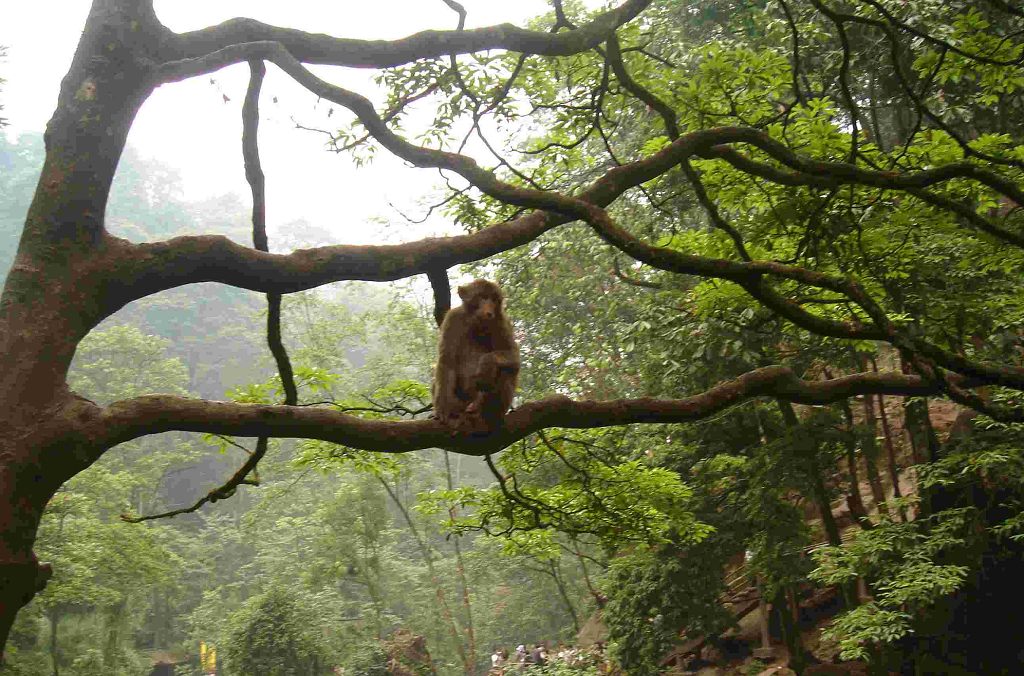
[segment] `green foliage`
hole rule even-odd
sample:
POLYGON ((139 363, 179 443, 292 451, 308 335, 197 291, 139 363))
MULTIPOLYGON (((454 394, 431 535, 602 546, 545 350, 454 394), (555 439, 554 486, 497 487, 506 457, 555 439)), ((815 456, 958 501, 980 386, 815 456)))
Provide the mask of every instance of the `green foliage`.
POLYGON ((528 669, 531 676, 597 676, 601 673, 597 666, 572 666, 561 662, 553 661, 543 666, 532 666, 528 669))
POLYGON ((346 674, 350 673, 354 676, 387 676, 391 673, 388 667, 388 655, 379 642, 361 644, 350 653, 344 664, 346 674))
POLYGON ((692 635, 708 634, 716 635, 732 624, 731 616, 722 608, 718 598, 723 589, 722 562, 717 557, 705 555, 701 548, 695 548, 683 553, 671 547, 657 550, 641 550, 612 559, 603 587, 610 598, 602 614, 612 639, 611 654, 630 673, 655 673, 660 658, 679 641, 679 630, 684 627, 692 635))
POLYGON ((318 623, 301 601, 284 589, 275 587, 250 599, 228 619, 227 643, 221 648, 229 673, 241 675, 266 676, 311 676, 329 672, 326 652, 317 629, 318 623))
POLYGON ((747 666, 744 673, 744 676, 758 676, 770 666, 758 659, 753 659, 747 666))
POLYGON ((81 343, 77 352, 69 383, 76 391, 102 405, 118 400, 150 393, 185 394, 184 386, 188 383, 188 372, 179 359, 165 355, 171 342, 157 336, 147 335, 134 326, 122 325, 89 334, 81 343))
POLYGON ((927 609, 962 586, 969 572, 968 565, 941 562, 952 555, 963 554, 971 539, 976 517, 972 509, 947 509, 928 518, 906 523, 884 518, 874 529, 859 532, 845 547, 824 547, 812 552, 817 568, 811 572, 811 578, 823 584, 840 585, 862 577, 869 581, 873 600, 841 615, 824 635, 840 644, 842 659, 870 659, 899 639, 914 631, 915 614, 927 609))
POLYGON ((509 554, 524 551, 554 555, 557 549, 550 534, 536 534, 532 532, 547 529, 569 533, 594 535, 609 551, 630 542, 656 543, 667 541, 670 536, 697 542, 708 536, 712 529, 695 519, 688 509, 692 492, 676 473, 654 466, 644 460, 609 462, 591 451, 591 444, 600 442, 604 433, 572 433, 553 430, 536 440, 536 445, 522 444, 506 451, 498 458, 497 467, 501 477, 497 484, 485 489, 465 486, 450 490, 435 490, 422 494, 420 508, 425 513, 438 513, 455 509, 467 516, 451 520, 448 527, 455 532, 478 530, 506 535, 509 554))

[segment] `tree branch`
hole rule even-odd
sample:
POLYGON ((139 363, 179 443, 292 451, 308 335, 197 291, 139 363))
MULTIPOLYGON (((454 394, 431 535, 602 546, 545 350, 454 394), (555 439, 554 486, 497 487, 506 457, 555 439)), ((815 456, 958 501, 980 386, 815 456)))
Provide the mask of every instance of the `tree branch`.
POLYGON ((615 29, 634 18, 650 4, 650 0, 628 0, 618 7, 598 15, 586 25, 556 34, 522 29, 510 24, 466 30, 424 31, 394 41, 346 39, 273 26, 247 18, 236 18, 205 29, 178 34, 166 30, 161 50, 168 62, 160 67, 156 76, 159 83, 172 82, 215 71, 229 65, 251 59, 244 43, 273 41, 281 44, 299 60, 306 63, 365 68, 388 68, 419 60, 496 49, 547 56, 566 56, 591 49, 606 39, 615 29))
POLYGON ((427 276, 432 288, 434 304, 434 316, 436 324, 440 326, 451 305, 451 290, 446 268, 441 267, 437 268, 433 268, 427 271, 427 276))
MULTIPOLYGON (((91 414, 78 416, 78 434, 100 450, 145 435, 178 430, 244 436, 318 439, 368 451, 398 453, 437 447, 469 455, 485 455, 503 449, 515 441, 546 427, 597 428, 638 423, 679 423, 702 419, 752 398, 766 396, 802 404, 820 405, 863 394, 918 396, 942 393, 942 385, 919 377, 892 372, 855 374, 827 380, 800 380, 788 366, 770 366, 755 370, 692 397, 672 400, 645 398, 602 401, 575 401, 559 395, 527 403, 508 414, 503 428, 489 435, 454 435, 450 428, 435 420, 390 421, 358 418, 332 409, 209 401, 166 395, 151 395, 116 402, 104 409, 96 407, 91 414)), ((963 388, 964 379, 954 380, 963 388)))
MULTIPOLYGON (((272 61, 310 91, 352 111, 371 134, 385 149, 417 166, 451 170, 483 192, 508 204, 552 212, 531 223, 534 235, 569 220, 584 220, 609 244, 648 265, 671 272, 734 281, 765 306, 806 330, 823 336, 887 341, 907 350, 911 342, 888 321, 881 307, 853 281, 771 261, 736 261, 695 256, 672 249, 648 245, 614 223, 603 207, 624 191, 656 177, 693 155, 723 159, 744 171, 786 185, 818 185, 829 187, 850 183, 911 192, 921 199, 928 199, 922 189, 955 178, 975 180, 1019 203, 1024 203, 1024 194, 1017 184, 993 172, 963 161, 916 172, 878 171, 843 162, 821 161, 802 157, 760 130, 747 127, 723 127, 683 134, 664 149, 638 161, 611 169, 579 197, 520 187, 504 182, 467 156, 421 147, 404 140, 392 131, 365 97, 327 82, 314 75, 276 41, 247 44, 253 55, 272 61), (856 315, 848 321, 837 321, 814 314, 773 290, 765 279, 766 275, 842 293, 862 308, 875 326, 865 325, 856 315), (726 144, 747 143, 782 164, 783 168, 752 159, 726 144)), ((453 254, 465 256, 466 251, 434 251, 434 256, 416 261, 409 257, 408 245, 402 245, 405 256, 399 264, 377 259, 373 276, 354 276, 350 267, 334 278, 390 279, 421 273, 439 265, 451 267, 453 254)), ((178 261, 159 272, 175 286, 194 262, 178 261)), ((496 226, 466 238, 494 236, 499 250, 511 248, 507 232, 496 226)), ((214 261, 203 261, 212 274, 227 276, 232 267, 219 257, 214 261)), ((350 254, 380 253, 381 248, 351 247, 339 251, 350 254)), ((952 365, 955 361, 944 357, 937 363, 962 373, 968 372, 952 365)), ((999 377, 1022 381, 1007 369, 999 369, 999 377)), ((133 292, 148 292, 146 283, 128 285, 133 292)), ((411 246, 420 249, 443 240, 425 240, 411 246)), ((225 281, 217 278, 196 279, 194 272, 190 281, 225 281)), ((313 256, 322 256, 327 249, 313 251, 313 256)), ((119 270, 122 280, 134 277, 119 270)), ((253 280, 250 269, 246 281, 253 280)))

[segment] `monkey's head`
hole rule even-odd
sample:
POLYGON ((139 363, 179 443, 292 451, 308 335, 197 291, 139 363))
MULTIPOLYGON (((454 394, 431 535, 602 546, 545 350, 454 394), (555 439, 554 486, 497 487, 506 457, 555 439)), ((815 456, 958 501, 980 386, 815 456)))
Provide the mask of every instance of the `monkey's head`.
POLYGON ((466 310, 476 323, 486 324, 502 318, 503 295, 499 286, 491 281, 478 279, 470 283, 458 287, 458 293, 466 310))

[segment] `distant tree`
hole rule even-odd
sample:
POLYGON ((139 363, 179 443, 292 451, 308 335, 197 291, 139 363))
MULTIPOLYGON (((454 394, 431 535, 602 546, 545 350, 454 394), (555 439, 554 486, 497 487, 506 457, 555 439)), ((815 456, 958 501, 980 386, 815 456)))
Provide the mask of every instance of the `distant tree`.
POLYGON ((279 587, 271 589, 248 600, 245 605, 229 618, 228 642, 222 648, 228 674, 263 676, 315 676, 332 672, 324 651, 317 639, 316 626, 294 596, 279 587))
MULTIPOLYGON (((151 0, 94 0, 47 132, 45 161, 0 302, 0 404, 6 415, 0 434, 0 643, 5 641, 16 613, 44 586, 51 572, 32 552, 45 506, 63 485, 119 443, 175 429, 259 438, 232 478, 192 507, 229 497, 243 484, 252 484, 270 437, 312 438, 366 451, 396 453, 434 447, 486 457, 530 437, 510 463, 516 472, 536 468, 541 456, 575 466, 567 444, 590 464, 568 482, 526 492, 493 465, 514 529, 565 526, 615 541, 618 525, 584 516, 605 509, 629 521, 627 531, 663 539, 675 517, 690 527, 678 478, 647 470, 645 455, 617 464, 580 440, 533 436, 546 428, 593 428, 699 420, 757 396, 804 404, 826 404, 865 394, 946 397, 1004 422, 1024 421, 1019 271, 1023 258, 1020 122, 1022 12, 1003 0, 943 3, 860 0, 835 8, 823 0, 755 3, 630 0, 593 15, 561 2, 530 31, 506 25, 466 30, 459 2, 459 27, 388 41, 335 38, 240 19, 177 35, 158 21, 151 0), (521 262, 522 298, 546 310, 550 322, 595 311, 617 280, 668 295, 659 315, 638 318, 631 339, 599 351, 597 364, 626 377, 592 381, 591 347, 603 334, 565 335, 558 354, 540 354, 580 379, 567 393, 611 392, 612 400, 573 399, 562 394, 524 403, 509 414, 503 428, 487 436, 459 435, 432 419, 395 420, 397 410, 358 412, 325 405, 300 407, 294 373, 280 339, 280 295, 343 280, 389 281, 427 274, 442 317, 450 300, 447 270, 521 247, 541 260, 521 262), (385 150, 413 165, 458 177, 446 208, 468 234, 383 246, 327 246, 268 254, 263 179, 256 140, 260 86, 269 61, 310 92, 355 116, 359 126, 333 135, 338 150, 385 150), (247 61, 252 74, 243 112, 244 163, 253 194, 253 248, 220 236, 192 234, 136 244, 112 235, 104 218, 115 171, 139 106, 159 87, 247 61), (66 377, 79 342, 106 317, 139 298, 200 282, 216 282, 268 294, 268 343, 278 368, 282 403, 211 401, 170 394, 133 396, 102 405, 72 391, 66 377), (658 322, 715 310, 756 333, 768 322, 783 328, 772 357, 696 394, 643 386, 626 365, 658 322), (381 69, 388 107, 378 112, 369 99, 321 79, 303 64, 381 69), (539 265, 578 248, 596 248, 626 261, 593 275, 608 259, 589 256, 571 273, 596 282, 566 298, 539 265), (458 130, 481 136, 496 126, 546 131, 494 146, 493 171, 465 155, 458 130), (899 354, 901 369, 851 373, 842 350, 865 345, 899 354), (438 114, 420 146, 399 135, 406 106, 434 102, 438 114), (837 347, 811 368, 791 346, 811 340, 837 347), (655 485, 668 499, 638 491, 655 485)), ((744 347, 731 341, 689 356, 670 351, 643 371, 670 373, 690 362, 744 347)), ((911 431, 924 462, 938 453, 923 422, 911 431)), ((697 327, 657 336, 681 346, 702 333, 697 327)))

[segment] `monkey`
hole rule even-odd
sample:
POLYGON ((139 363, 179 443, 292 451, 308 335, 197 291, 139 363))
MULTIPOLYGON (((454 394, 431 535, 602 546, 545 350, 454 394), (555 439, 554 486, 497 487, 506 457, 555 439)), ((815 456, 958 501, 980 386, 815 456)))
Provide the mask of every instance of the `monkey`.
POLYGON ((504 311, 504 299, 500 286, 488 280, 478 279, 457 289, 463 304, 448 311, 441 324, 438 356, 432 393, 435 418, 457 431, 489 432, 499 428, 512 402, 520 369, 519 350, 513 334, 511 324, 504 311))

